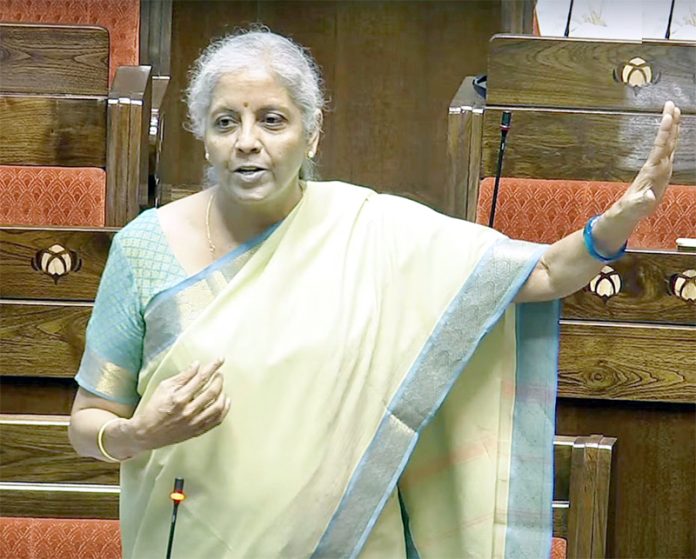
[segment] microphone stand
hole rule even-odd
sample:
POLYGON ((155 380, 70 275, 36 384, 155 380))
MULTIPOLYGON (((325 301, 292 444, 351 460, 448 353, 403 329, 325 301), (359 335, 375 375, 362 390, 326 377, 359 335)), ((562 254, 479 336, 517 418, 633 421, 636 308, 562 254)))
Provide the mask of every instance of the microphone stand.
POLYGON ((672 0, 671 3, 670 10, 668 18, 668 22, 665 37, 665 39, 669 40, 671 35, 671 28, 673 17, 674 10, 675 6, 675 0, 672 0))
POLYGON ((173 509, 170 527, 168 543, 166 554, 166 559, 171 559, 171 554, 173 543, 174 534, 177 518, 178 508, 180 504, 186 497, 183 491, 184 481, 182 478, 175 478, 174 488, 170 496, 170 497, 173 502, 173 509))
POLYGON ((491 209, 488 226, 492 228, 494 223, 497 200, 499 189, 502 170, 503 159, 506 146, 506 140, 511 124, 511 112, 505 110, 502 115, 501 123, 500 127, 501 131, 501 138, 497 162, 497 167, 493 192, 491 209))
POLYGON ((571 19, 572 19, 572 15, 574 4, 574 0, 570 0, 569 10, 568 13, 566 25, 564 33, 564 38, 569 38, 571 19))

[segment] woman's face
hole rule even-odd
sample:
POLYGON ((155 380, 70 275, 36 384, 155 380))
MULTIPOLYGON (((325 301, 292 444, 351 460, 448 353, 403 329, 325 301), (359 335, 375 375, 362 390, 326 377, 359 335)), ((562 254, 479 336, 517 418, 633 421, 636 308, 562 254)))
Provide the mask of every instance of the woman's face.
POLYGON ((221 77, 214 90, 206 124, 206 131, 204 140, 210 163, 215 167, 220 181, 220 186, 240 203, 256 203, 293 197, 299 193, 298 174, 306 153, 315 150, 318 139, 318 133, 308 141, 305 137, 300 109, 294 104, 285 88, 267 68, 260 68, 225 74, 221 77))

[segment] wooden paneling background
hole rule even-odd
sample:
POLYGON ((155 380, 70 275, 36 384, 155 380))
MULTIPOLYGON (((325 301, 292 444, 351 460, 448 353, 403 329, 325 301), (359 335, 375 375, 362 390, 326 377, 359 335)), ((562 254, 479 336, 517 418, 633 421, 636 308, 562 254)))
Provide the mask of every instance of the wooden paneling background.
POLYGON ((557 434, 570 434, 592 432, 607 434, 617 438, 614 454, 607 537, 607 557, 631 559, 688 559, 696 557, 696 486, 694 482, 696 427, 696 407, 692 404, 669 404, 641 402, 607 402, 603 401, 560 399, 557 411, 557 434))
POLYGON ((173 6, 172 39, 172 92, 165 135, 164 182, 176 188, 200 184, 204 165, 203 146, 184 130, 185 106, 181 100, 188 68, 209 41, 240 26, 259 21, 309 47, 323 70, 330 107, 325 119, 325 133, 317 153, 321 178, 344 180, 410 196, 443 210, 450 210, 452 204, 446 182, 448 105, 465 76, 485 72, 488 40, 494 33, 502 31, 500 1, 385 1, 381 2, 323 1, 175 1, 173 6))

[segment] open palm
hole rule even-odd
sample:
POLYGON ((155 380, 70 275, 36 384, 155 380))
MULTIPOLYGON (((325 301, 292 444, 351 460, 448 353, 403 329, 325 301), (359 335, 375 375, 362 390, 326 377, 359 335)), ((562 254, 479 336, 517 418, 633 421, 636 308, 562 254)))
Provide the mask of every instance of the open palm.
POLYGON ((664 107, 660 124, 652 149, 647 160, 631 185, 624 194, 620 201, 621 207, 637 220, 647 216, 655 211, 663 197, 672 174, 672 163, 679 134, 680 117, 681 113, 679 108, 675 106, 673 102, 667 101, 664 107))

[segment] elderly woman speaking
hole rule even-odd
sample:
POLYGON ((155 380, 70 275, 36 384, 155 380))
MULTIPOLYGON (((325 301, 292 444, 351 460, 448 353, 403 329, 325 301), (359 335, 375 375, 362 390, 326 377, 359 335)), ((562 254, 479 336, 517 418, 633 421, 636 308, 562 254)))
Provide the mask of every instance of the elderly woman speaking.
POLYGON ((226 37, 210 46, 196 63, 188 91, 191 128, 204 143, 215 186, 164 207, 144 212, 115 236, 88 328, 70 429, 71 442, 80 454, 121 464, 121 527, 125 558, 163 558, 170 524, 170 493, 174 478, 185 478, 188 498, 180 508, 173 556, 190 558, 353 557, 549 557, 550 538, 558 299, 580 289, 610 260, 619 257, 634 226, 657 207, 670 178, 681 112, 668 101, 650 157, 620 200, 583 229, 547 247, 513 240, 482 226, 447 217, 414 202, 344 183, 307 181, 320 136, 324 103, 318 68, 304 49, 274 33, 257 30, 226 37))

